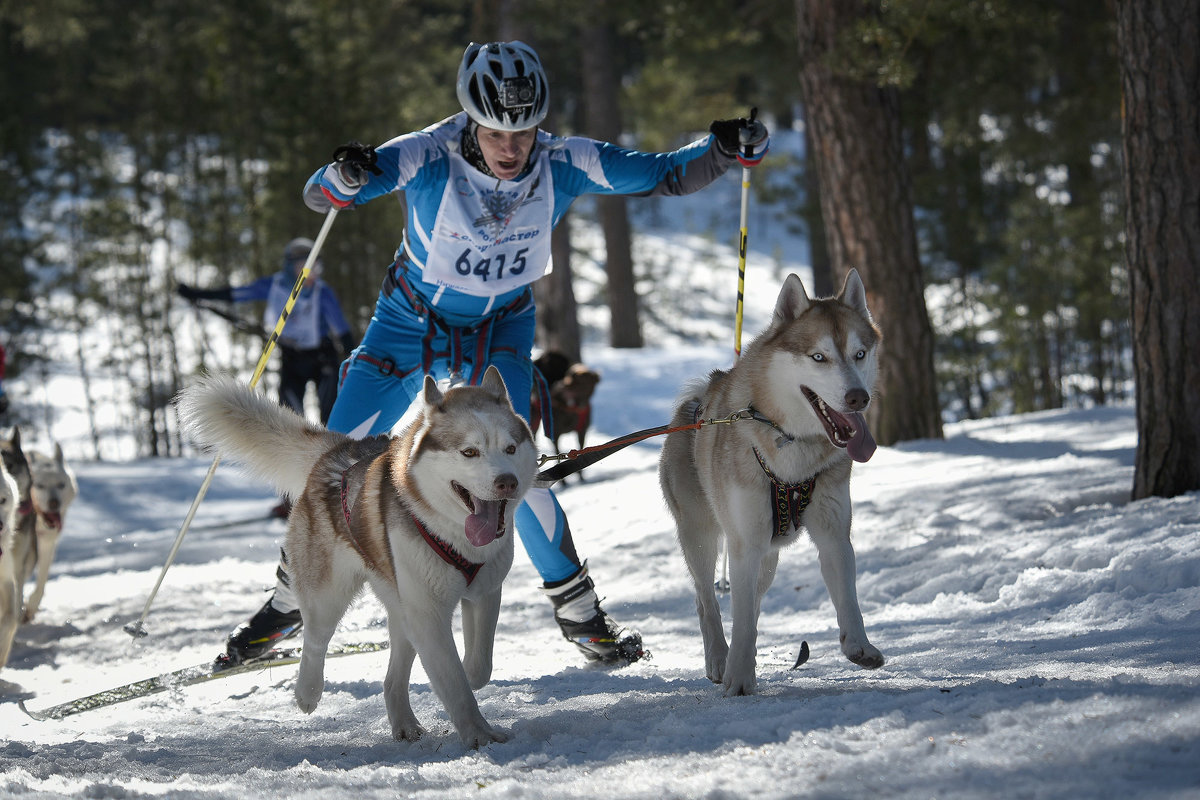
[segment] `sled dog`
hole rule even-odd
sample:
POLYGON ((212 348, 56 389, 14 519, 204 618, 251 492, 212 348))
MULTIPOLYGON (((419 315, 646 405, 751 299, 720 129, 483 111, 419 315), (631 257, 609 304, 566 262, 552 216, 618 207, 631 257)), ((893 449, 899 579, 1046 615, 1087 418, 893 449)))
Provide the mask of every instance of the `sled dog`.
POLYGON ((842 650, 848 660, 870 669, 883 665, 883 655, 867 640, 856 592, 854 554, 850 539, 851 511, 849 484, 852 461, 867 461, 876 447, 864 418, 876 377, 879 334, 868 311, 865 290, 857 271, 851 270, 839 297, 811 300, 794 273, 783 282, 770 325, 746 347, 739 361, 729 371, 718 370, 685 390, 675 410, 672 427, 740 413, 738 421, 668 434, 660 459, 660 481, 695 588, 708 679, 723 686, 727 696, 754 693, 757 626, 761 600, 774 578, 780 549, 798 540, 802 525, 816 545, 821 571, 836 612, 842 650), (730 644, 726 642, 714 585, 714 572, 722 535, 728 546, 732 620, 730 644))
POLYGON ((14 533, 17 521, 20 492, 17 482, 9 473, 5 465, 0 461, 0 671, 6 666, 15 633, 19 625, 20 605, 20 594, 17 586, 13 558, 14 533))
POLYGON ((391 656, 384 684, 385 700, 394 739, 414 740, 424 732, 409 704, 409 678, 414 657, 419 655, 430 682, 464 744, 474 748, 508 738, 485 721, 472 691, 489 682, 502 585, 513 558, 513 514, 536 476, 536 454, 528 424, 514 412, 499 370, 489 367, 480 386, 452 388, 443 393, 428 376, 412 420, 398 436, 354 440, 311 423, 230 379, 208 378, 181 393, 180 411, 194 439, 241 463, 253 475, 267 479, 294 500, 286 540, 289 570, 304 622, 302 654, 295 691, 298 707, 310 714, 323 693, 325 653, 335 629, 353 599, 367 582, 387 610, 391 656), (461 601, 465 658, 459 658, 452 630, 452 616, 461 601))
POLYGON ((34 589, 24 603, 21 622, 31 622, 40 608, 68 509, 77 496, 78 488, 74 473, 65 462, 61 446, 56 443, 53 457, 34 451, 25 451, 30 481, 28 512, 23 520, 19 518, 14 546, 14 561, 19 591, 23 594, 25 585, 36 574, 34 589))

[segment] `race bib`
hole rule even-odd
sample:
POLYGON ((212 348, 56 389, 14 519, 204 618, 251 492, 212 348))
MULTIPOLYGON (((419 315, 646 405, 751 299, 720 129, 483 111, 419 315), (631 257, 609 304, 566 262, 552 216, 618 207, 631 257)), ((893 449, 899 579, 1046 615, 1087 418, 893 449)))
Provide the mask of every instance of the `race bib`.
POLYGON ((550 171, 540 157, 530 174, 519 181, 499 181, 484 175, 468 165, 456 152, 450 156, 450 178, 447 182, 423 273, 426 281, 477 296, 496 296, 530 283, 545 275, 549 263, 553 189, 550 171))

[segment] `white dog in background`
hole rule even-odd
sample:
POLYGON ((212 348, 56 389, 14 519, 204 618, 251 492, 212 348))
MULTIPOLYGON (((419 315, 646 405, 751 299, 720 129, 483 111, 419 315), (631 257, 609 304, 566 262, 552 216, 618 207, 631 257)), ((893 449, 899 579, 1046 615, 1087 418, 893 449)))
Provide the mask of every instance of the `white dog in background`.
POLYGON ((30 622, 36 614, 43 598, 50 569, 60 539, 67 510, 77 496, 78 488, 73 471, 66 465, 61 446, 56 443, 54 457, 27 450, 30 471, 32 476, 31 497, 35 519, 33 539, 24 530, 15 543, 16 572, 21 590, 36 570, 35 588, 24 605, 22 622, 30 622))

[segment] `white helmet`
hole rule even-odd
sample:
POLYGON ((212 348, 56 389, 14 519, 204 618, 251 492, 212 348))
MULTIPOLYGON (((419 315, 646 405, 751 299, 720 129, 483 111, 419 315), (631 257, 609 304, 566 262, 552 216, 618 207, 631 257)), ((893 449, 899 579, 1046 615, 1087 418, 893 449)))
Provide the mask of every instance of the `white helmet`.
POLYGON ((519 131, 535 127, 546 117, 548 110, 548 86, 545 73, 534 50, 521 41, 483 43, 472 43, 466 48, 458 73, 456 90, 459 101, 472 120, 485 127, 506 131, 519 131))

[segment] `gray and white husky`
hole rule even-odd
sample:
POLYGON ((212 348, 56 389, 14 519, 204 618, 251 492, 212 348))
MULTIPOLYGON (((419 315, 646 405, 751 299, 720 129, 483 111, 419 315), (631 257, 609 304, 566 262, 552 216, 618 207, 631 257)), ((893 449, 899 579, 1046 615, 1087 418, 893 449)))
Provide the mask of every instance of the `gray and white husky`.
POLYGON ((877 347, 881 338, 867 307, 865 290, 857 271, 851 269, 839 297, 811 300, 794 273, 783 282, 769 327, 746 347, 740 359, 729 371, 716 371, 684 393, 675 411, 673 427, 738 414, 738 422, 670 433, 660 459, 660 480, 695 587, 707 676, 730 696, 754 693, 757 628, 761 599, 774 579, 780 548, 796 541, 803 526, 817 547, 820 569, 837 615, 842 651, 850 661, 871 669, 883 665, 883 656, 867 639, 856 593, 854 552, 850 541, 851 509, 849 486, 852 461, 867 461, 876 447, 862 414, 869 405, 877 371, 877 347), (713 580, 722 535, 728 546, 732 620, 730 644, 726 643, 713 580))
POLYGON ((31 478, 30 495, 33 521, 32 534, 27 525, 19 528, 15 549, 17 577, 21 589, 36 574, 34 589, 24 603, 22 622, 30 622, 38 612, 47 585, 49 574, 64 527, 67 511, 78 495, 78 485, 74 474, 65 461, 61 445, 55 443, 54 456, 49 456, 36 451, 26 451, 31 478))
POLYGON ((480 386, 452 388, 444 392, 427 376, 413 421, 397 436, 354 440, 316 425, 231 379, 208 378, 181 393, 180 410, 190 432, 200 443, 217 449, 294 499, 286 540, 289 570, 304 622, 302 657, 295 690, 297 705, 308 714, 315 709, 323 692, 325 654, 338 622, 366 582, 386 608, 391 645, 384 690, 393 737, 411 741, 424 733, 409 704, 409 680, 414 657, 419 655, 430 682, 465 745, 477 747, 508 738, 485 722, 472 691, 489 682, 502 583, 513 561, 513 514, 536 475, 536 454, 529 427, 513 410, 500 372, 489 366, 480 386), (452 617, 461 602, 465 657, 460 660, 452 631, 452 617))

